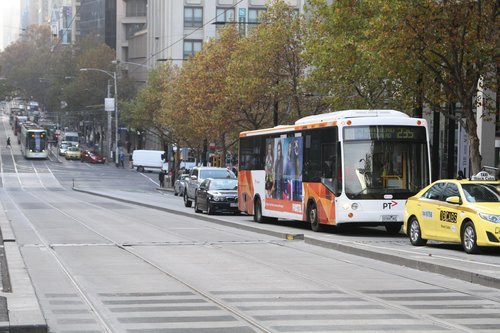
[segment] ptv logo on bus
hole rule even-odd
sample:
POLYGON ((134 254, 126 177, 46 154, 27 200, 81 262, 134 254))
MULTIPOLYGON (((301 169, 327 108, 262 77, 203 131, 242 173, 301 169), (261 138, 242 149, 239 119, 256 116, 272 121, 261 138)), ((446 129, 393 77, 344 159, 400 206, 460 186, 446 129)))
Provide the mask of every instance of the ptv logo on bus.
POLYGON ((397 202, 393 200, 393 201, 389 202, 385 202, 383 203, 383 207, 384 211, 386 209, 391 209, 397 205, 398 204, 397 202))

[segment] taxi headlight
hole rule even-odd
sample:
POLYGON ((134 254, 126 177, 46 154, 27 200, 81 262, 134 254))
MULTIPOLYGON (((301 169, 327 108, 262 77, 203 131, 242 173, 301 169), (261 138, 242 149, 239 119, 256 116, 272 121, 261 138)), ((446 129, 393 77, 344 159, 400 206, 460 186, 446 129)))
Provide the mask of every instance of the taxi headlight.
POLYGON ((481 213, 479 213, 479 215, 482 219, 495 223, 500 223, 500 215, 496 215, 481 213))

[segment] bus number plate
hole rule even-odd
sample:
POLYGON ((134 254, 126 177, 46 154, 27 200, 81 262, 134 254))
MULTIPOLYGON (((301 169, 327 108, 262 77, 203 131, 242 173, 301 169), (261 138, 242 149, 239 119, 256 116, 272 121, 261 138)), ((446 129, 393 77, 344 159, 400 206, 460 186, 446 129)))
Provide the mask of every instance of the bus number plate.
POLYGON ((385 222, 396 222, 397 220, 397 215, 382 215, 382 221, 385 222))

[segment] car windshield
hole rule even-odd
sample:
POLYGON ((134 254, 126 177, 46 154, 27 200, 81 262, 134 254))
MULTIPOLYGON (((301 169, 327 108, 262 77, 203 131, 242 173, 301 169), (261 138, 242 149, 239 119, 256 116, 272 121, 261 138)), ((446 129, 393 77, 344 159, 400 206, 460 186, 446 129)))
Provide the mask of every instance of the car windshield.
POLYGON ((496 184, 480 184, 477 183, 473 184, 463 184, 462 187, 465 195, 465 199, 469 202, 500 202, 500 188, 499 190, 500 185, 496 184))
POLYGON ((236 177, 232 171, 225 169, 219 169, 215 170, 204 170, 200 171, 201 177, 202 179, 211 178, 236 178, 236 177))
POLYGON ((69 147, 68 150, 70 151, 74 151, 72 152, 78 151, 78 148, 74 147, 69 147))
POLYGON ((236 179, 215 179, 210 182, 209 189, 212 190, 236 190, 237 188, 237 184, 238 184, 236 179))

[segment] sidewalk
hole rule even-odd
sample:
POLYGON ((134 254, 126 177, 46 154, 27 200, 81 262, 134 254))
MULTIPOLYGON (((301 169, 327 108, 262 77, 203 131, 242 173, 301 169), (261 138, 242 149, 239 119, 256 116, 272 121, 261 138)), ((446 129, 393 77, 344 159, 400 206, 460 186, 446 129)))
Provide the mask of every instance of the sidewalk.
POLYGON ((0 294, 0 332, 21 333, 44 333, 48 331, 48 327, 46 323, 39 305, 31 280, 27 271, 9 222, 2 209, 0 212, 0 223, 1 239, 4 252, 0 266, 2 279, 2 290, 0 294))

